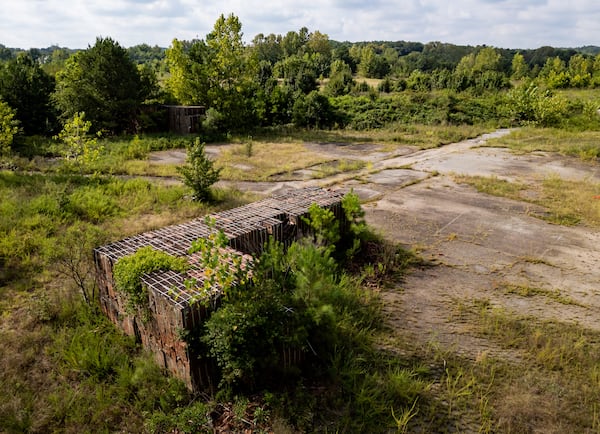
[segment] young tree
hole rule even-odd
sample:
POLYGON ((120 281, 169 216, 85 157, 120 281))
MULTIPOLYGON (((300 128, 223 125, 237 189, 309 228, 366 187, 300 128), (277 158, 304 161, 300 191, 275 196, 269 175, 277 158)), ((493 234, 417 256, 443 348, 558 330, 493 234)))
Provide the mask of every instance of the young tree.
POLYGON ((213 163, 205 154, 205 144, 201 142, 199 138, 196 138, 194 143, 187 151, 187 164, 177 168, 178 172, 183 176, 183 182, 194 191, 194 199, 198 201, 206 201, 212 198, 210 187, 219 180, 221 168, 215 169, 213 163))
POLYGON ((19 132, 18 121, 14 119, 15 115, 14 112, 8 104, 0 100, 0 157, 6 156, 10 153, 13 137, 19 132))
POLYGON ((77 53, 68 59, 64 69, 57 74, 57 87, 54 96, 54 100, 61 114, 62 119, 68 119, 81 112, 85 112, 88 119, 92 122, 95 129, 104 130, 115 133, 133 129, 137 111, 142 102, 147 98, 147 86, 143 85, 141 77, 137 67, 131 60, 126 50, 110 38, 97 38, 95 45, 77 53))
POLYGON ((60 151, 66 162, 67 166, 71 165, 78 169, 82 173, 93 165, 98 159, 103 147, 97 143, 97 137, 90 137, 88 134, 92 126, 92 121, 85 121, 85 113, 81 112, 76 114, 69 120, 65 124, 62 131, 56 137, 62 144, 60 151))

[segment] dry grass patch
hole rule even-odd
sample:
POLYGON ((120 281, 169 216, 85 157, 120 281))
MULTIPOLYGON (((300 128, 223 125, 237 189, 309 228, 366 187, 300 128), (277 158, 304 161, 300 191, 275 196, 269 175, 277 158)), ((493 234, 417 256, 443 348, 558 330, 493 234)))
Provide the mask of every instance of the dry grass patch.
POLYGON ((509 135, 499 138, 489 140, 485 146, 496 147, 505 147, 519 153, 530 153, 538 151, 547 152, 554 152, 569 156, 577 157, 583 160, 590 161, 597 161, 600 157, 600 131, 586 131, 574 132, 561 129, 525 127, 514 131, 509 135))
POLYGON ((521 381, 514 381, 516 382, 506 385, 498 394, 503 397, 497 404, 495 413, 498 421, 497 426, 500 432, 515 433, 534 433, 538 432, 551 433, 560 433, 564 432, 564 428, 558 423, 557 416, 554 410, 554 405, 556 405, 556 397, 548 394, 542 393, 534 387, 531 387, 521 381))
POLYGON ((268 180, 270 176, 277 174, 288 173, 301 169, 332 161, 334 158, 328 158, 310 151, 303 143, 295 142, 254 142, 250 157, 248 154, 246 145, 234 146, 223 150, 215 162, 216 166, 222 168, 221 178, 226 180, 241 181, 263 181, 268 180))
POLYGON ((146 160, 130 160, 123 162, 122 166, 117 169, 118 173, 134 176, 145 176, 168 177, 179 177, 177 170, 178 165, 174 164, 159 164, 150 162, 146 160))
POLYGON ((386 145, 383 150, 388 151, 392 151, 399 145, 406 145, 415 146, 421 149, 430 149, 476 137, 482 134, 489 132, 489 128, 473 125, 429 125, 415 124, 397 123, 386 128, 370 131, 369 134, 374 142, 386 145))
MULTIPOLYGON (((519 361, 489 358, 472 362, 456 359, 451 363, 460 363, 464 370, 470 372, 470 381, 474 383, 473 389, 485 387, 485 410, 490 419, 482 418, 481 432, 555 433, 570 432, 599 432, 600 423, 598 403, 600 399, 600 333, 577 326, 556 321, 542 321, 535 318, 517 315, 502 308, 495 307, 485 300, 474 300, 471 304, 461 306, 461 319, 473 325, 472 331, 504 349, 519 352, 519 361)), ((476 403, 477 394, 473 394, 471 402, 476 403)))
POLYGON ((543 213, 532 213, 531 215, 556 224, 567 225, 574 225, 581 223, 591 227, 600 227, 600 200, 596 198, 600 190, 600 183, 588 181, 575 181, 565 180, 555 176, 548 177, 539 184, 531 185, 503 180, 493 177, 463 176, 454 176, 455 181, 473 186, 480 192, 497 196, 523 201, 544 207, 547 211, 543 213))

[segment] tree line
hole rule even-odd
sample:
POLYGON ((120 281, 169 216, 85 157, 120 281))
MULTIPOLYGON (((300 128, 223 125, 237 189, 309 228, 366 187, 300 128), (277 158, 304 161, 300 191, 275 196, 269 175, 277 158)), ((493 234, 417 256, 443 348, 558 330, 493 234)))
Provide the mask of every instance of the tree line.
POLYGON ((340 126, 373 127, 371 122, 362 123, 355 120, 362 115, 352 110, 348 99, 358 98, 357 105, 364 105, 364 96, 390 106, 387 94, 409 91, 424 92, 439 90, 477 95, 492 91, 507 90, 523 82, 547 89, 596 87, 600 85, 600 56, 598 47, 583 47, 579 50, 544 47, 534 50, 512 50, 483 46, 472 47, 434 42, 426 44, 411 42, 369 42, 355 43, 331 41, 326 34, 305 28, 282 35, 257 34, 249 45, 243 42, 242 24, 235 15, 221 15, 205 39, 175 40, 167 49, 143 44, 126 49, 111 38, 97 38, 95 44, 84 50, 71 50, 54 46, 46 49, 16 50, 0 46, 0 111, 2 115, 3 137, 16 128, 21 135, 54 135, 67 120, 82 112, 92 124, 93 130, 111 134, 152 130, 154 119, 144 107, 154 104, 183 104, 204 105, 208 111, 203 127, 207 135, 249 128, 293 123, 299 126, 320 127, 340 126), (379 79, 375 88, 366 79, 379 79))

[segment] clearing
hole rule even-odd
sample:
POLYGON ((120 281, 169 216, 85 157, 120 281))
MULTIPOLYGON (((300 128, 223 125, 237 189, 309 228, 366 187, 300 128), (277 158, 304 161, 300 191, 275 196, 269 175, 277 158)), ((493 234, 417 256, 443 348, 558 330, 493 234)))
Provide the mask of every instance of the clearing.
MULTIPOLYGON (((489 306, 503 308, 512 313, 580 325, 585 328, 600 331, 597 313, 600 309, 600 234, 596 230, 582 226, 564 226, 553 224, 539 218, 545 212, 543 208, 528 202, 487 195, 470 186, 455 182, 458 175, 487 177, 521 183, 539 183, 551 176, 567 180, 587 180, 600 183, 600 166, 551 153, 516 154, 504 148, 484 147, 488 140, 510 134, 510 130, 499 130, 480 137, 432 149, 420 150, 407 146, 388 153, 376 144, 314 143, 305 144, 310 151, 327 158, 355 160, 368 163, 364 168, 319 179, 310 179, 310 172, 292 173, 289 181, 237 182, 221 181, 221 185, 233 185, 241 190, 270 195, 297 186, 319 185, 355 191, 363 199, 367 222, 387 238, 417 252, 427 264, 415 268, 392 288, 384 289, 385 309, 391 327, 418 342, 429 343, 433 341, 473 359, 485 354, 511 356, 492 342, 477 335, 468 323, 460 319, 460 308, 483 300, 489 306)), ((151 156, 153 162, 184 163, 186 152, 171 151, 151 156)), ((223 145, 206 145, 208 155, 218 155, 223 145)))

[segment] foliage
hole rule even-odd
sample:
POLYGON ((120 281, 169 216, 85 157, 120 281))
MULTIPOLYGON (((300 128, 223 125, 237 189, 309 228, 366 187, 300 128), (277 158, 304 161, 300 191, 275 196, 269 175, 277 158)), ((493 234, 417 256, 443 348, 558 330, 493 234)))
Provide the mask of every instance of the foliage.
POLYGON ((533 83, 526 83, 508 92, 507 98, 507 106, 509 114, 513 122, 520 124, 531 124, 543 126, 557 126, 562 121, 567 109, 565 99, 558 95, 555 95, 548 90, 544 91, 533 83))
POLYGON ((246 54, 242 39, 241 22, 232 14, 226 17, 222 14, 216 21, 213 30, 207 35, 206 40, 197 40, 189 42, 174 40, 171 47, 165 53, 170 72, 167 84, 174 96, 183 104, 203 104, 219 113, 228 113, 219 120, 225 129, 238 129, 252 124, 254 120, 253 105, 254 85, 253 78, 255 74, 256 65, 246 54))
POLYGON ((156 250, 149 246, 138 249, 134 254, 119 259, 114 266, 113 273, 117 290, 126 295, 129 307, 134 308, 141 306, 147 302, 147 294, 142 284, 141 279, 143 275, 159 270, 166 271, 171 270, 181 272, 188 270, 189 265, 186 259, 174 257, 164 252, 156 250))
POLYGON ((55 86, 54 79, 48 75, 30 55, 22 53, 0 66, 0 98, 14 109, 16 113, 15 118, 19 120, 25 134, 29 135, 36 134, 49 134, 54 130, 56 117, 50 99, 55 86))
POLYGON ((188 147, 187 154, 186 165, 178 168, 178 172, 183 176, 184 183, 193 190, 194 199, 200 201, 206 201, 211 199, 211 194, 210 187, 219 180, 221 168, 214 168, 214 163, 205 155, 205 144, 201 142, 199 138, 196 138, 193 145, 188 147))
POLYGON ((193 242, 189 250, 189 254, 199 253, 196 266, 203 274, 203 285, 199 289, 196 280, 186 283, 203 291, 202 299, 193 299, 191 303, 201 302, 214 309, 219 299, 235 298, 235 291, 243 291, 251 272, 251 265, 248 260, 235 251, 228 249, 228 239, 222 230, 215 230, 215 220, 207 217, 206 221, 212 231, 207 237, 201 238, 193 242))
POLYGON ((516 53, 513 57, 511 68, 512 73, 511 78, 514 80, 520 80, 526 77, 529 73, 529 68, 525 60, 524 56, 520 53, 516 53))
MULTIPOLYGON (((347 313, 353 315, 358 323, 369 320, 366 311, 372 312, 368 296, 357 286, 357 282, 340 271, 332 254, 336 243, 344 237, 332 211, 312 205, 309 210, 310 218, 306 221, 315 233, 315 243, 304 241, 294 243, 286 250, 280 242, 271 241, 253 267, 250 285, 237 284, 234 291, 226 292, 223 302, 206 323, 206 333, 203 339, 210 353, 216 360, 222 374, 221 386, 230 388, 248 390, 266 386, 275 387, 279 381, 290 383, 301 372, 308 376, 311 369, 328 369, 323 364, 336 346, 343 344, 345 332, 339 329, 339 322, 347 313)), ((344 209, 352 223, 353 234, 363 232, 362 211, 356 195, 349 195, 344 209)))
POLYGON ((296 126, 322 128, 326 128, 332 125, 334 121, 335 115, 327 97, 317 91, 313 91, 305 96, 299 96, 293 107, 293 121, 296 126))
POLYGON ((78 52, 67 60, 64 69, 57 74, 56 90, 54 94, 54 100, 63 120, 71 118, 78 113, 85 112, 87 117, 93 124, 94 129, 98 131, 105 130, 114 133, 134 130, 137 110, 146 98, 149 89, 144 86, 138 69, 132 61, 124 48, 110 38, 97 38, 95 45, 85 50, 78 52))
POLYGON ((325 87, 325 92, 331 96, 339 96, 349 94, 355 84, 350 66, 341 60, 337 60, 332 63, 331 68, 330 78, 325 87))
POLYGON ((19 131, 18 121, 14 119, 15 113, 8 104, 0 100, 0 157, 9 156, 14 137, 19 131))
POLYGON ((254 268, 251 286, 236 292, 207 321, 204 339, 210 353, 216 360, 222 372, 222 386, 253 390, 265 386, 275 387, 278 381, 292 381, 298 374, 299 366, 292 365, 292 360, 285 360, 286 354, 295 354, 297 358, 309 351, 319 352, 325 349, 320 346, 321 341, 327 340, 329 320, 325 319, 334 313, 331 306, 321 304, 318 296, 333 286, 332 260, 327 252, 310 245, 296 245, 285 253, 281 244, 271 243, 254 268), (321 336, 307 341, 317 323, 321 325, 321 336))
POLYGON ((294 92, 298 92, 303 94, 307 94, 317 89, 317 75, 312 64, 310 56, 306 55, 302 56, 296 54, 288 57, 277 63, 274 68, 275 76, 283 78, 285 86, 289 87, 294 92))
POLYGON ((341 236, 340 229, 340 224, 332 210, 321 207, 314 203, 308 208, 309 217, 303 217, 303 219, 310 227, 314 234, 314 241, 319 246, 330 248, 334 248, 336 243, 340 240, 341 236))
MULTIPOLYGON (((0 395, 12 397, 0 401, 0 432, 108 432, 117 429, 129 432, 144 432, 148 421, 159 415, 192 414, 197 397, 191 396, 180 381, 165 375, 161 367, 99 312, 95 303, 86 304, 73 275, 66 277, 62 272, 74 265, 76 273, 94 270, 91 248, 104 242, 196 217, 207 210, 183 199, 186 190, 180 186, 164 186, 142 179, 124 179, 106 176, 93 177, 36 172, 0 170, 0 318, 0 395)), ((223 206, 240 205, 240 193, 223 190, 223 206)), ((78 274, 86 283, 89 297, 93 298, 93 285, 83 274, 78 274)), ((166 137, 148 146, 170 146, 166 137)))
MULTIPOLYGON (((90 137, 88 134, 92 126, 92 121, 85 121, 85 113, 77 113, 70 119, 66 121, 62 130, 55 138, 63 143, 59 152, 65 159, 67 167, 72 166, 76 167, 82 173, 94 165, 99 159, 100 155, 103 150, 103 146, 98 144, 97 137, 90 137)), ((97 133, 98 138, 101 133, 97 133)))

